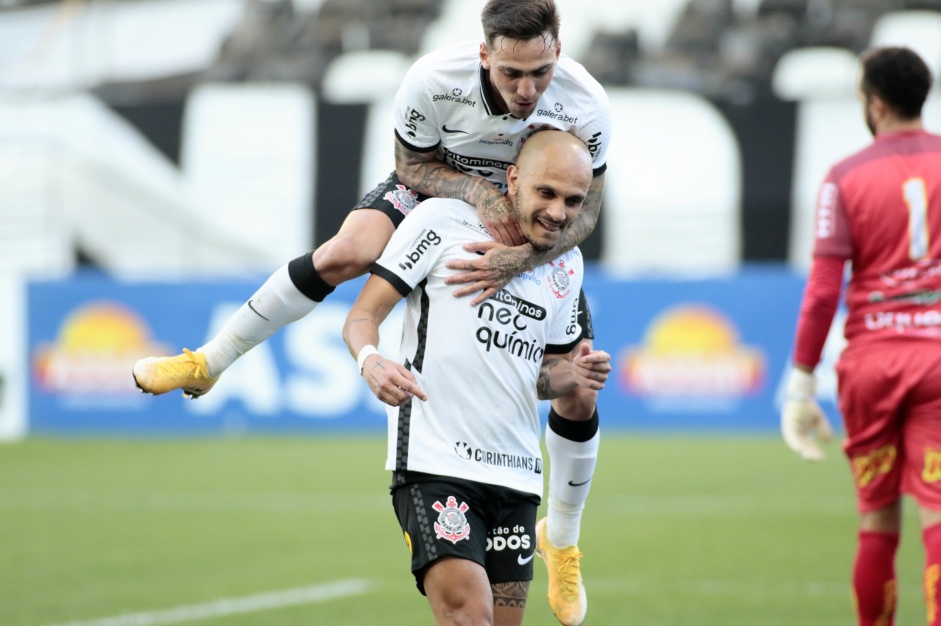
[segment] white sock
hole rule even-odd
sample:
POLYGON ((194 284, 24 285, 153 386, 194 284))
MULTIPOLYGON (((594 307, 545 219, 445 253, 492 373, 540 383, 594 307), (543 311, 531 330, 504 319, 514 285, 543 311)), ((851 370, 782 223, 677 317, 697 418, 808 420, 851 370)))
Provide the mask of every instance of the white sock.
POLYGON ((291 280, 288 271, 288 266, 284 265, 273 273, 255 294, 230 318, 213 338, 197 350, 206 356, 210 376, 218 376, 241 356, 257 345, 263 342, 279 329, 302 318, 312 311, 318 303, 310 299, 298 290, 291 280))
POLYGON ((563 548, 578 544, 581 518, 597 459, 600 440, 600 429, 589 441, 577 442, 562 437, 547 427, 545 436, 549 459, 549 493, 547 515, 547 537, 554 547, 563 548))

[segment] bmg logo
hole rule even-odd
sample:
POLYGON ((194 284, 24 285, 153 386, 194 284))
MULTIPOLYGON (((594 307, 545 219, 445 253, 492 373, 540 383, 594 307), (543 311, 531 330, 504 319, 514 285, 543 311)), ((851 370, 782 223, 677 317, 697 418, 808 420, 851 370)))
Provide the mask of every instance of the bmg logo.
POLYGON ((409 252, 405 254, 405 260, 399 263, 399 267, 403 270, 409 270, 420 260, 424 253, 433 246, 441 245, 441 238, 434 230, 428 230, 423 237, 420 238, 409 252))

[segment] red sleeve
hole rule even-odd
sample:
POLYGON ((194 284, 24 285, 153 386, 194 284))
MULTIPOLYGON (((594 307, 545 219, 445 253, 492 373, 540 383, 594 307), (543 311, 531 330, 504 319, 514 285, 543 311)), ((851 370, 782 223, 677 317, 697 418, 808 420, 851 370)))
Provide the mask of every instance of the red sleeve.
POLYGON ((798 320, 794 352, 794 364, 805 366, 812 370, 818 363, 835 314, 838 307, 842 286, 846 259, 838 256, 814 256, 805 290, 798 320))

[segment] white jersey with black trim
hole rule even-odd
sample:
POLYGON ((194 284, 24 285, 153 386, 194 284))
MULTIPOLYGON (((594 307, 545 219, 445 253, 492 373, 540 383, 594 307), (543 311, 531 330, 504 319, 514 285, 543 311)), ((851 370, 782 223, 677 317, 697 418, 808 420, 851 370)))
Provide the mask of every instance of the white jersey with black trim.
POLYGON ((469 298, 456 298, 444 279, 458 272, 445 267, 448 260, 469 259, 476 255, 463 249, 463 244, 491 239, 472 206, 458 200, 432 198, 418 205, 398 228, 371 272, 388 281, 407 299, 400 361, 408 366, 429 398, 426 402, 415 398, 400 407, 388 407, 388 452, 386 468, 452 476, 542 495, 543 483, 536 387, 539 369, 546 353, 566 354, 575 347, 583 334, 576 317, 584 267, 581 252, 576 248, 548 264, 518 275, 501 291, 477 307, 469 306, 469 298))
POLYGON ((430 53, 416 61, 407 74, 395 97, 395 129, 398 139, 414 152, 436 151, 439 159, 460 172, 482 177, 492 182, 502 191, 506 192, 506 169, 516 160, 523 143, 534 133, 546 129, 556 129, 570 132, 581 139, 590 149, 595 176, 604 172, 607 147, 610 140, 610 105, 604 89, 579 63, 564 55, 560 56, 551 83, 537 103, 534 112, 525 120, 515 118, 499 110, 487 73, 482 67, 479 56, 479 42, 465 42, 430 53))

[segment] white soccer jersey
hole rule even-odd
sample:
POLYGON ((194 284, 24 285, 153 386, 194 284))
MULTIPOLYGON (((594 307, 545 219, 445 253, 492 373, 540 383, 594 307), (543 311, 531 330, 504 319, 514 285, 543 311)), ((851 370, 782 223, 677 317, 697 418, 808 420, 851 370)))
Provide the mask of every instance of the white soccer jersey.
POLYGON ((429 400, 414 399, 400 407, 388 407, 388 452, 386 468, 447 475, 542 495, 543 484, 536 382, 544 353, 569 353, 583 334, 577 321, 578 301, 583 275, 583 260, 577 247, 549 264, 518 275, 503 290, 479 306, 471 307, 468 299, 453 297, 454 286, 444 284, 444 278, 457 272, 444 266, 449 260, 474 258, 474 254, 463 250, 463 244, 490 239, 490 235, 477 218, 474 207, 456 199, 429 199, 417 206, 395 232, 372 272, 388 281, 407 297, 400 362, 408 364, 429 400))
POLYGON ((557 63, 552 81, 537 103, 535 111, 524 121, 499 111, 486 71, 479 61, 479 42, 466 42, 435 51, 419 59, 408 72, 395 98, 395 130, 400 141, 417 153, 436 150, 439 159, 460 172, 485 178, 506 192, 506 169, 516 160, 523 142, 535 132, 550 128, 571 132, 587 145, 591 153, 595 175, 604 172, 607 147, 610 139, 610 114, 608 98, 603 88, 580 64, 563 54, 557 63))

